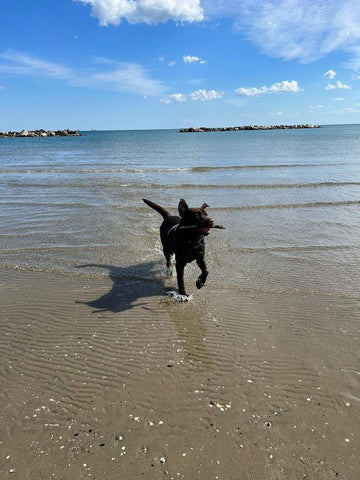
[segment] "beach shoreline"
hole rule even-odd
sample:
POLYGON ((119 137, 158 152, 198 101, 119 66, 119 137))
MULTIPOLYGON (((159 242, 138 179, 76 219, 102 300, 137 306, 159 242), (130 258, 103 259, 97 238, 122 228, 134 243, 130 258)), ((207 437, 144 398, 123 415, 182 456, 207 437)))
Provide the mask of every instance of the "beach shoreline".
POLYGON ((118 478, 253 479, 356 479, 359 472, 359 436, 358 360, 359 299, 333 295, 259 292, 246 292, 229 286, 223 289, 209 284, 188 304, 178 304, 165 297, 166 280, 151 279, 138 283, 130 304, 126 299, 129 288, 127 279, 73 277, 58 274, 4 269, 0 271, 2 316, 1 353, 2 391, 0 397, 1 477, 27 479, 118 478))

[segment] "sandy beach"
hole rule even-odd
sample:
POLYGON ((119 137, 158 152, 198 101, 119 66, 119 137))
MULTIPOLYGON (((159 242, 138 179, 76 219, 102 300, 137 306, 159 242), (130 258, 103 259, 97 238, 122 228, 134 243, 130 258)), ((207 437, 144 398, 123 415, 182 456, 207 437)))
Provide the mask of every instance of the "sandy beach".
POLYGON ((307 295, 292 293, 258 293, 207 286, 188 304, 174 303, 163 294, 170 281, 157 278, 134 285, 110 272, 108 278, 77 278, 43 272, 1 270, 1 357, 0 434, 1 478, 38 479, 161 479, 338 479, 356 480, 360 472, 359 449, 359 299, 341 296, 307 295))

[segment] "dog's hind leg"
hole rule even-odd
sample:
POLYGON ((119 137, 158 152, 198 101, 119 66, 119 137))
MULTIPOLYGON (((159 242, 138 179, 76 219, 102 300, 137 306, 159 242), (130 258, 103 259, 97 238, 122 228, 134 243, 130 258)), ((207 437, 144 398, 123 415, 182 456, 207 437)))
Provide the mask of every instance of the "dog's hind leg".
POLYGON ((166 265, 168 272, 171 270, 171 257, 173 253, 169 240, 167 231, 162 226, 160 229, 160 237, 162 245, 163 253, 165 257, 166 261, 166 265))
POLYGON ((166 247, 163 247, 163 252, 166 260, 166 264, 167 268, 171 268, 171 257, 172 253, 170 249, 166 247))
POLYGON ((203 256, 201 256, 197 258, 196 259, 197 264, 201 270, 202 273, 200 275, 196 283, 197 288, 199 289, 203 287, 206 281, 208 274, 207 268, 203 256))
POLYGON ((170 248, 166 246, 163 247, 163 251, 166 261, 166 265, 167 269, 166 274, 167 277, 172 277, 173 275, 173 271, 171 261, 172 252, 170 248))

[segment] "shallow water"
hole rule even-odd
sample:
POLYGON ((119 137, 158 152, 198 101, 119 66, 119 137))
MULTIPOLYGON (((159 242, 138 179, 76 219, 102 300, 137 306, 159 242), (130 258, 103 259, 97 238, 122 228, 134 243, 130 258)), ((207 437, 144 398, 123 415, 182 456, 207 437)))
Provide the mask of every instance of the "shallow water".
MULTIPOLYGON (((227 226, 225 231, 213 231, 207 239, 207 255, 210 273, 208 282, 214 286, 245 289, 252 291, 293 291, 351 295, 359 293, 360 277, 358 266, 360 258, 360 125, 342 125, 310 130, 227 132, 181 134, 176 131, 125 131, 85 132, 82 137, 27 139, 1 139, 0 144, 0 172, 1 212, 0 267, 63 272, 73 275, 106 275, 105 269, 96 267, 78 268, 83 265, 105 265, 127 271, 141 279, 143 275, 141 265, 150 261, 163 264, 158 233, 161 217, 142 203, 142 197, 149 198, 175 212, 180 198, 185 198, 191 207, 207 203, 211 206, 209 212, 216 222, 227 226)), ((192 285, 197 275, 196 266, 190 265, 186 280, 192 285)))

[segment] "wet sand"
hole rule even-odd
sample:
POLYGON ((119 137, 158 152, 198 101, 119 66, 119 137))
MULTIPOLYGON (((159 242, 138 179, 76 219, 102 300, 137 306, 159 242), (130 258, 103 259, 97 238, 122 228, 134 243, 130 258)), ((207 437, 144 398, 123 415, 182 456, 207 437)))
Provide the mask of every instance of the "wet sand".
POLYGON ((0 296, 1 309, 0 360, 0 478, 37 479, 185 479, 341 479, 354 480, 360 477, 360 402, 359 299, 353 296, 296 293, 254 292, 229 287, 222 289, 210 283, 187 304, 178 304, 164 296, 164 288, 172 286, 171 281, 158 278, 132 282, 112 274, 107 278, 73 277, 42 272, 2 270, 0 296))

